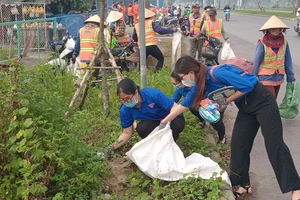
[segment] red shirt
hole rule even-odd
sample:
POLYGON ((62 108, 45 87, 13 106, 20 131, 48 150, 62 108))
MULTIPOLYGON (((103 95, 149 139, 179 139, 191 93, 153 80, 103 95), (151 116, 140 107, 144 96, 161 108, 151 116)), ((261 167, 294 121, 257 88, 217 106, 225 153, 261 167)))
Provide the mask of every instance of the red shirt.
POLYGON ((135 3, 132 7, 133 13, 134 15, 138 15, 138 5, 136 4, 135 3))
POLYGON ((133 8, 132 7, 128 7, 127 11, 128 9, 128 16, 133 16, 133 8))
POLYGON ((126 7, 124 6, 120 6, 119 11, 119 12, 123 13, 123 15, 121 19, 124 20, 125 18, 126 11, 126 7))

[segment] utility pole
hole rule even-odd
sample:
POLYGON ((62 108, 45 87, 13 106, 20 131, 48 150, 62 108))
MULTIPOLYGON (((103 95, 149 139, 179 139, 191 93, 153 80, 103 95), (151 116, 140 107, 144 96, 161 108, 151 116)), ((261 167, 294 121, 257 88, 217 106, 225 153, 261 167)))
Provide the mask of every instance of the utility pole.
POLYGON ((160 0, 157 0, 157 7, 160 8, 160 0))
MULTIPOLYGON (((140 39, 139 37, 140 45, 140 64, 141 84, 141 88, 146 88, 147 86, 147 76, 146 57, 146 53, 145 30, 145 1, 143 0, 138 2, 138 7, 139 13, 138 18, 139 16, 139 21, 140 39)), ((150 3, 149 4, 150 6, 150 3)))
POLYGON ((150 7, 150 0, 145 0, 145 8, 149 9, 150 7))

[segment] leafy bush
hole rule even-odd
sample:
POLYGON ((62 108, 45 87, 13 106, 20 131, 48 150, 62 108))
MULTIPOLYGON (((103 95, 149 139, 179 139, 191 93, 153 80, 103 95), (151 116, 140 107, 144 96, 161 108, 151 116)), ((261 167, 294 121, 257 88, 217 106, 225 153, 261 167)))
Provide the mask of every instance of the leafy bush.
MULTIPOLYGON (((107 160, 101 160, 95 153, 102 150, 114 141, 122 131, 119 120, 119 111, 120 103, 116 94, 116 82, 109 82, 110 101, 111 111, 109 116, 103 115, 101 86, 90 88, 83 110, 69 109, 68 105, 74 93, 73 78, 60 71, 54 71, 46 66, 41 66, 33 68, 24 68, 16 63, 11 63, 12 67, 8 70, 0 72, 0 164, 0 199, 102 199, 103 192, 112 193, 112 198, 119 199, 106 185, 104 179, 111 177, 107 164, 107 160), (68 111, 68 117, 63 116, 68 111)), ((152 180, 135 167, 135 171, 130 174, 125 183, 115 183, 122 184, 126 189, 126 193, 122 199, 217 199, 220 193, 219 186, 223 184, 222 180, 216 177, 206 180, 193 177, 175 182, 167 182, 159 180, 152 180)), ((186 127, 179 137, 178 144, 185 154, 189 155, 193 152, 197 152, 207 156, 208 154, 204 132, 195 126, 199 121, 189 112, 185 112, 186 127)), ((170 81, 170 69, 164 69, 160 72, 155 74, 149 71, 147 77, 148 87, 155 87, 170 96, 174 89, 170 81)), ((140 139, 135 133, 131 140, 113 156, 121 156, 140 139)), ((140 81, 140 75, 136 70, 123 75, 130 77, 139 85, 140 81)))
POLYGON ((157 199, 162 199, 166 200, 170 199, 186 199, 209 200, 218 200, 221 192, 220 187, 225 184, 221 177, 217 177, 215 173, 211 178, 207 180, 199 178, 193 177, 187 177, 181 180, 173 182, 167 182, 157 179, 153 180, 143 174, 139 171, 131 173, 128 177, 127 182, 129 188, 126 192, 126 197, 123 199, 132 199, 129 197, 134 197, 134 199, 150 199, 148 200, 157 199))
POLYGON ((54 75, 52 70, 44 66, 34 69, 25 69, 13 62, 7 71, 2 70, 0 76, 0 105, 1 109, 0 120, 0 169, 0 198, 10 199, 90 199, 97 196, 102 189, 103 185, 102 175, 108 174, 107 163, 96 156, 96 149, 82 140, 81 137, 89 131, 91 125, 95 120, 89 120, 90 116, 88 112, 83 111, 70 114, 66 120, 64 114, 73 91, 72 86, 73 81, 72 77, 66 76, 54 75))

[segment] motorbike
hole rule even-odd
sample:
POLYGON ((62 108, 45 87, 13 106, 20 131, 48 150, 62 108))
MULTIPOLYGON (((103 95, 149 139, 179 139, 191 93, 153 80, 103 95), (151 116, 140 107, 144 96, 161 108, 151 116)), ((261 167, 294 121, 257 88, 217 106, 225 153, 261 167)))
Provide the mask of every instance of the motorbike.
POLYGON ((164 16, 162 13, 156 21, 158 23, 159 23, 160 26, 169 26, 174 25, 172 26, 177 27, 179 25, 179 21, 177 17, 178 16, 164 16))
POLYGON ((73 65, 70 65, 74 49, 76 41, 76 38, 71 36, 67 31, 67 35, 63 37, 62 41, 54 42, 51 45, 51 49, 54 51, 56 51, 56 46, 58 46, 59 44, 60 47, 58 51, 59 56, 56 58, 52 59, 48 62, 46 64, 53 66, 58 66, 62 67, 71 66, 73 65))
POLYGON ((294 26, 294 29, 297 34, 298 32, 299 37, 300 35, 300 24, 299 26, 300 20, 300 9, 299 7, 296 14, 297 18, 297 26, 294 26))
POLYGON ((116 59, 116 64, 121 67, 120 71, 129 71, 129 65, 132 63, 125 58, 129 57, 139 49, 137 46, 137 45, 132 39, 129 44, 125 47, 120 47, 116 41, 113 45, 115 47, 111 49, 112 56, 113 55, 116 59))
POLYGON ((222 47, 222 42, 217 38, 212 36, 208 36, 203 34, 202 33, 199 39, 205 41, 203 42, 207 41, 208 43, 202 47, 201 52, 201 54, 204 59, 204 63, 209 66, 219 65, 218 58, 219 53, 222 47))
POLYGON ((226 9, 224 10, 225 14, 225 20, 228 21, 229 21, 230 17, 230 9, 226 9))

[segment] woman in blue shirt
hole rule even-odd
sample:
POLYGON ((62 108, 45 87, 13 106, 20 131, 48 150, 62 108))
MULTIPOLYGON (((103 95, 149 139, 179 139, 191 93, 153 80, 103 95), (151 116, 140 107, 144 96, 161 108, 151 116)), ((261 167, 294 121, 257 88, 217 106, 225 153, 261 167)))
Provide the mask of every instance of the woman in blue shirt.
MULTIPOLYGON (((117 89, 117 93, 120 99, 123 104, 120 109, 120 118, 123 131, 116 142, 112 146, 113 150, 117 149, 123 145, 131 138, 133 131, 133 124, 134 120, 140 121, 135 129, 141 138, 146 138, 156 127, 160 125, 160 121, 164 118, 169 114, 172 107, 176 105, 173 100, 157 89, 153 88, 146 88, 140 90, 138 86, 131 79, 125 78, 118 83, 117 89)), ((184 128, 185 122, 183 115, 179 115, 171 122, 170 127, 171 127, 174 140, 176 141, 184 128)))
POLYGON ((213 71, 213 75, 218 81, 214 80, 210 74, 211 67, 199 63, 193 58, 189 56, 185 56, 176 61, 175 70, 181 78, 184 85, 193 85, 192 89, 181 104, 172 108, 171 113, 161 122, 164 124, 179 115, 191 105, 196 109, 199 105, 200 101, 206 97, 208 93, 226 86, 234 86, 237 90, 234 94, 226 99, 226 103, 229 104, 234 101, 239 110, 236 119, 232 135, 231 148, 231 155, 230 178, 233 186, 241 186, 234 192, 237 197, 244 195, 250 195, 252 191, 250 184, 249 174, 250 158, 250 153, 253 145, 254 139, 260 127, 265 140, 265 144, 269 159, 271 163, 281 190, 284 193, 292 191, 292 200, 300 199, 300 179, 295 167, 289 150, 283 139, 282 123, 277 104, 275 99, 266 87, 259 83, 256 75, 247 74, 243 75, 243 70, 230 65, 222 65, 213 71))
MULTIPOLYGON (((187 96, 191 89, 191 87, 184 86, 181 82, 180 76, 174 71, 171 74, 171 81, 175 88, 175 90, 172 95, 172 99, 173 99, 175 103, 178 103, 182 96, 185 97, 187 96)), ((219 142, 223 143, 223 145, 226 141, 225 134, 225 126, 223 122, 223 118, 225 109, 221 111, 220 112, 220 119, 217 123, 213 123, 211 124, 213 128, 217 131, 219 138, 219 142)), ((189 107, 189 109, 193 115, 194 114, 200 121, 199 125, 202 129, 205 125, 205 122, 203 118, 200 115, 198 111, 192 107, 189 107)))

